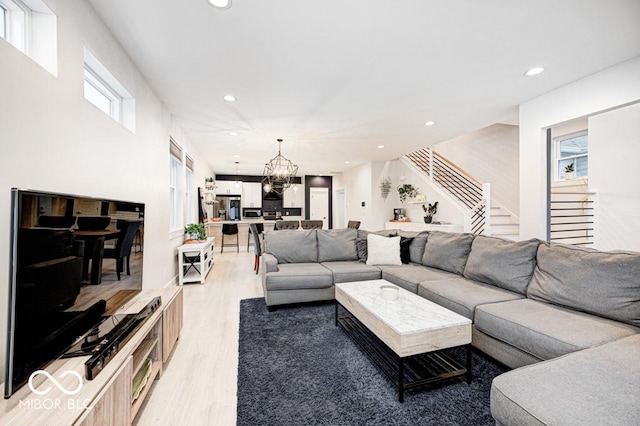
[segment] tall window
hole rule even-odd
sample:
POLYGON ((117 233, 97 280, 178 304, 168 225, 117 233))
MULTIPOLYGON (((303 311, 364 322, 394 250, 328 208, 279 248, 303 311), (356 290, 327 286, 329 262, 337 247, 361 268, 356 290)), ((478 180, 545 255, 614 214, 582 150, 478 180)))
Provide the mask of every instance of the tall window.
POLYGON ((170 180, 169 185, 170 207, 170 230, 173 231, 180 229, 183 225, 183 205, 182 203, 184 191, 183 178, 184 173, 182 163, 183 149, 170 137, 170 180))
POLYGON ((197 190, 195 186, 193 166, 194 162, 192 158, 185 154, 186 176, 186 183, 185 187, 186 191, 186 210, 185 215, 186 223, 197 223, 198 220, 196 212, 197 212, 197 190))
POLYGON ((575 178, 584 178, 588 176, 588 135, 586 130, 578 133, 558 137, 554 139, 556 160, 556 180, 561 180, 565 179, 566 169, 568 165, 573 164, 575 178))
POLYGON ((0 36, 52 74, 57 76, 57 18, 42 0, 0 0, 0 36))

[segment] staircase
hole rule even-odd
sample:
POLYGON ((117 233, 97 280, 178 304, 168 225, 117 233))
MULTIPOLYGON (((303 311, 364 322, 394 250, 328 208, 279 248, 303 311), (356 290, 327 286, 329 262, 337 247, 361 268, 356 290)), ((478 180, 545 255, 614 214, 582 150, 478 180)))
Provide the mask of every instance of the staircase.
POLYGON ((475 234, 492 235, 515 240, 519 239, 519 222, 517 217, 496 202, 491 199, 489 183, 484 183, 438 153, 427 147, 406 155, 401 159, 418 173, 423 175, 438 191, 463 210, 465 215, 464 232, 471 232, 475 234))

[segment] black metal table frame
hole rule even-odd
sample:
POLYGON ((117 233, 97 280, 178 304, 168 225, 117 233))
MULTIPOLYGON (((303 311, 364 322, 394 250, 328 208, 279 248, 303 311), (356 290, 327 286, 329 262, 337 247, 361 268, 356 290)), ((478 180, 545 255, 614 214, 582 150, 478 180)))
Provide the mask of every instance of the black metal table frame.
POLYGON ((336 300, 335 305, 335 326, 340 325, 346 332, 398 389, 398 402, 403 403, 405 390, 432 384, 465 375, 470 385, 472 376, 471 345, 464 345, 466 349, 466 367, 451 358, 442 351, 435 351, 404 357, 399 356, 336 300), (348 315, 339 315, 340 305, 348 315))

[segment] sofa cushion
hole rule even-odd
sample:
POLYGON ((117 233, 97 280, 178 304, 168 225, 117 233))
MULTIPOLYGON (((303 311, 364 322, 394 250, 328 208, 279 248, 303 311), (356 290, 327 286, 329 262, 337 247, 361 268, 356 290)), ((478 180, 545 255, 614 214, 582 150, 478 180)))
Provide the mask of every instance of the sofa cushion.
POLYGON ((478 305, 520 299, 524 297, 522 295, 496 287, 492 285, 485 284, 458 277, 444 279, 427 281, 421 282, 418 286, 418 294, 423 297, 468 318, 473 320, 475 309, 478 305))
POLYGON ((400 256, 400 241, 401 237, 385 237, 373 234, 369 234, 367 238, 367 256, 366 265, 400 265, 402 264, 400 256))
POLYGON ((440 269, 461 275, 464 270, 468 255, 471 250, 471 245, 474 238, 473 234, 450 233, 435 231, 431 231, 426 242, 424 254, 422 260, 423 265, 440 269))
POLYGON ((537 255, 537 265, 527 292, 528 297, 538 300, 549 302, 635 325, 640 327, 640 253, 604 252, 556 244, 540 244, 537 255))
POLYGON ((279 272, 267 272, 265 279, 265 286, 266 290, 289 290, 293 289, 297 290, 323 288, 330 288, 333 284, 333 277, 332 272, 318 263, 289 263, 285 264, 278 264, 279 272))
POLYGON ((363 262, 366 262, 368 253, 367 246, 367 240, 368 234, 372 234, 384 236, 395 236, 395 232, 385 230, 377 231, 368 231, 361 229, 357 230, 356 244, 358 259, 363 262))
POLYGON ((464 271, 464 277, 490 284, 525 295, 535 267, 537 249, 540 241, 535 239, 517 242, 493 237, 477 236, 473 241, 464 271))
POLYGON ((341 261, 346 261, 357 260, 358 256, 356 246, 356 242, 357 230, 350 228, 343 229, 317 230, 318 250, 318 262, 341 261))
POLYGON ((410 246, 414 238, 410 237, 406 237, 400 236, 400 253, 401 263, 406 264, 410 263, 410 246))
POLYGON ((410 262, 417 263, 421 264, 424 255, 425 247, 427 240, 428 236, 428 232, 420 232, 414 237, 410 245, 409 250, 410 262))
POLYGON ((424 281, 431 280, 435 280, 458 277, 457 275, 436 269, 413 264, 408 265, 394 266, 379 266, 382 270, 382 278, 403 288, 414 293, 417 293, 418 284, 424 281))
POLYGON ((542 360, 550 359, 583 349, 613 341, 640 332, 638 328, 618 322, 529 299, 517 300, 477 306, 475 314, 474 323, 477 329, 492 337, 507 343, 542 360))
POLYGON ((557 359, 532 365, 502 374, 493 380, 491 388, 491 413, 498 424, 531 425, 571 424, 576 425, 601 425, 610 424, 630 426, 637 425, 640 418, 640 364, 637 356, 640 352, 640 335, 635 335, 614 342, 568 355, 557 359))
POLYGON ((282 230, 264 233, 264 252, 269 253, 276 257, 279 264, 290 263, 300 263, 317 262, 318 258, 317 248, 316 229, 309 230, 282 230))
POLYGON ((339 261, 337 262, 323 262, 322 265, 323 266, 332 272, 334 283, 338 283, 356 281, 375 280, 381 278, 381 270, 376 266, 367 265, 361 262, 355 261, 339 261))

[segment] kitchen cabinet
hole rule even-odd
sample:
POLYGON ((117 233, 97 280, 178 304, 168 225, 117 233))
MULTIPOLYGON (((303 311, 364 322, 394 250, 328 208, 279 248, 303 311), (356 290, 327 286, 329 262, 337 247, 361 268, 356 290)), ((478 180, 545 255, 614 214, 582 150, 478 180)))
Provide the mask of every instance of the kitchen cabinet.
POLYGON ((262 184, 258 182, 244 182, 242 189, 242 207, 262 208, 262 184))
POLYGON ((283 207, 287 208, 291 207, 304 208, 305 201, 304 192, 304 185, 300 184, 293 185, 289 188, 283 193, 283 207), (297 187, 297 192, 295 189, 296 185, 297 187))
POLYGON ((241 195, 242 191, 242 186, 236 186, 236 181, 216 181, 217 188, 216 190, 216 194, 228 194, 241 195))

